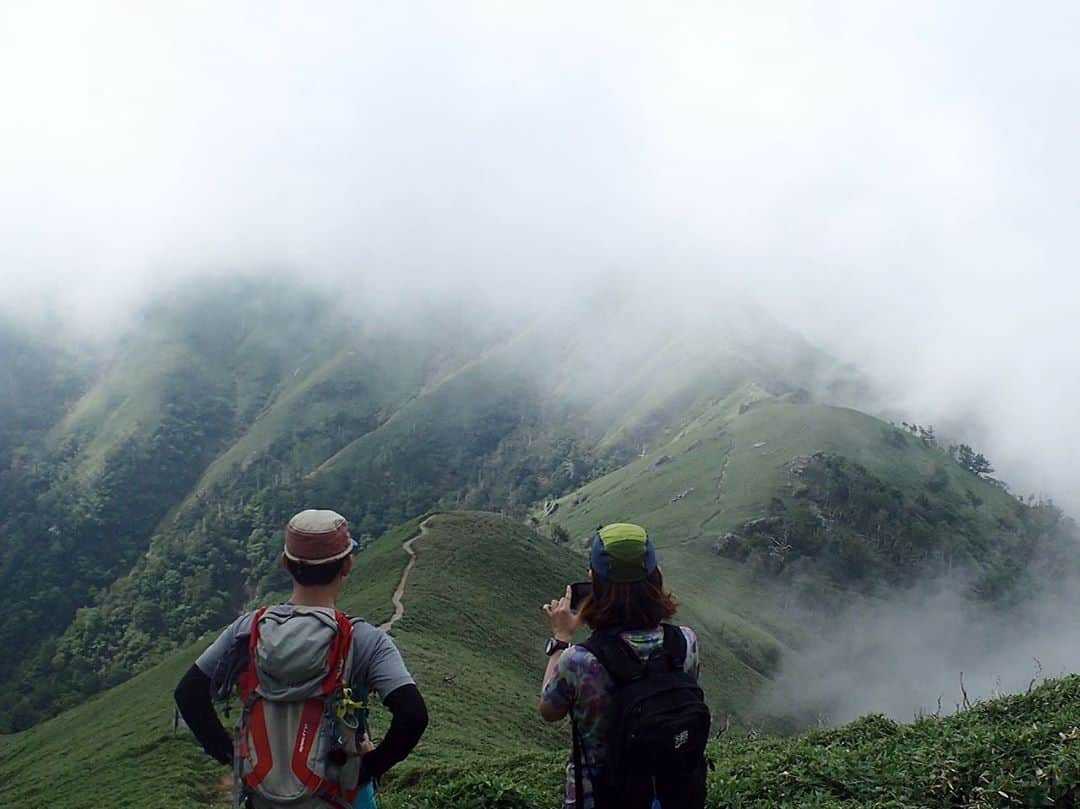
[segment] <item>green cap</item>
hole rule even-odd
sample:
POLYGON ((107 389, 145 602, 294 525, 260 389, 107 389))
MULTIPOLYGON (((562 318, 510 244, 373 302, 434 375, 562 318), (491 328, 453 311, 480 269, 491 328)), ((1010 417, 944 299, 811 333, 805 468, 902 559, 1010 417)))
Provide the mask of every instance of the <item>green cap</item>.
POLYGON ((595 574, 604 579, 617 582, 629 582, 643 580, 657 568, 655 549, 644 528, 638 525, 627 523, 615 523, 600 528, 594 536, 592 547, 590 565, 595 574))

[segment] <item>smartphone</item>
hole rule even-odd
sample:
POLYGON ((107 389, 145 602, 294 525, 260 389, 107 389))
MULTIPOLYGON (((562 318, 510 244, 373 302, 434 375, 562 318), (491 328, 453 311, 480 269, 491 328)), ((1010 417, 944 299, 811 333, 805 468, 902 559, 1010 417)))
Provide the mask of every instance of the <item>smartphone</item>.
POLYGON ((578 612, 584 600, 592 594, 592 581, 583 581, 581 582, 575 582, 570 585, 571 589, 571 596, 570 609, 575 612, 578 612))

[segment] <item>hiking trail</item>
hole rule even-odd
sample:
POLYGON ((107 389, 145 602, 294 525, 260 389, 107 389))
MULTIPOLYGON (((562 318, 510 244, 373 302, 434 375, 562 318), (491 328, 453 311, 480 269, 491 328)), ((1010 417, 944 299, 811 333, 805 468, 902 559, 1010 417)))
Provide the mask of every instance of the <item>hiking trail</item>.
POLYGON ((427 534, 429 524, 435 515, 424 520, 419 527, 419 532, 402 544, 402 550, 407 554, 409 558, 398 585, 393 594, 392 601, 394 608, 394 615, 387 621, 380 625, 379 629, 389 632, 394 624, 404 616, 405 608, 402 600, 405 592, 410 574, 416 563, 417 555, 413 548, 415 542, 427 534))

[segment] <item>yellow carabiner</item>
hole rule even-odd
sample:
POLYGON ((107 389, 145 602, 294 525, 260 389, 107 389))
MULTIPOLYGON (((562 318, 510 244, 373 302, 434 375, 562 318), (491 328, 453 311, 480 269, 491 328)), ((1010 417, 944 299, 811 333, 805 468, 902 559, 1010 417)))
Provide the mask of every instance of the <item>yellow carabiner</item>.
POLYGON ((353 693, 351 688, 347 686, 342 689, 341 696, 336 705, 335 710, 337 716, 345 725, 351 729, 357 729, 359 722, 355 711, 364 709, 364 703, 353 699, 353 693))

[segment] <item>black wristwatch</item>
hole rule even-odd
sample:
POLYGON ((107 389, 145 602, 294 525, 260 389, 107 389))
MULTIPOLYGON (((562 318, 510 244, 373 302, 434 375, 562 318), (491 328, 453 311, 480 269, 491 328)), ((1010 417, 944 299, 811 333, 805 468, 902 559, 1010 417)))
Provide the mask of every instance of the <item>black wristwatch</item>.
POLYGON ((569 648, 570 644, 554 637, 549 637, 545 650, 546 655, 550 657, 552 655, 556 652, 569 648))

